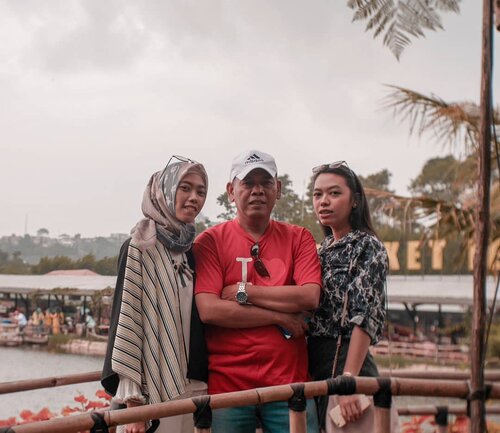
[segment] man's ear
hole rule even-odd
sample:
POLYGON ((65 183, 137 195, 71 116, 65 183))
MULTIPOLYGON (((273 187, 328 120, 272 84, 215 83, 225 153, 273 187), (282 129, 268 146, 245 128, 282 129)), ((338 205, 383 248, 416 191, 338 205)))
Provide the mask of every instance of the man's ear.
POLYGON ((230 202, 234 202, 234 187, 232 182, 228 182, 226 186, 226 191, 228 195, 230 202))
POLYGON ((277 180, 277 199, 280 199, 281 197, 281 193, 282 185, 280 180, 277 180))

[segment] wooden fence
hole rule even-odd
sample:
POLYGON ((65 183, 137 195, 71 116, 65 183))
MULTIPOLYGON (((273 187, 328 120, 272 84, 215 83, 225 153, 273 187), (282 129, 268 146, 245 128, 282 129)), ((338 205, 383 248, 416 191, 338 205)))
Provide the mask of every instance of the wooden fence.
POLYGON ((393 341, 389 342, 385 340, 380 342, 375 346, 370 346, 370 351, 373 355, 382 356, 399 356, 412 359, 432 359, 438 361, 442 361, 448 364, 459 363, 465 363, 469 362, 469 354, 468 349, 463 346, 455 345, 441 345, 430 342, 415 343, 410 342, 393 341))

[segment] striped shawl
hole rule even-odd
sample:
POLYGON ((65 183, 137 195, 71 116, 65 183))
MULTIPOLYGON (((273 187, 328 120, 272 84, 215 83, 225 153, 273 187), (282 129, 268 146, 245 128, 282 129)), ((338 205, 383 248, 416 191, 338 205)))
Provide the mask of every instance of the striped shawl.
POLYGON ((140 387, 147 402, 152 404, 170 400, 183 393, 186 385, 187 355, 182 329, 178 290, 177 271, 169 258, 169 253, 157 239, 155 245, 142 252, 132 241, 128 249, 122 299, 111 363, 113 371, 130 379, 140 387))

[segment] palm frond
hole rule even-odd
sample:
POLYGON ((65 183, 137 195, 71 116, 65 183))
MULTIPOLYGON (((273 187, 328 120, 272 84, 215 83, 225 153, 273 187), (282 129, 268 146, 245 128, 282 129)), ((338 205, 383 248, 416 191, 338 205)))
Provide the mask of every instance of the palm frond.
MULTIPOLYGON (((399 59, 405 47, 410 44, 411 40, 410 39, 399 27, 396 22, 392 22, 386 32, 384 36, 383 42, 393 53, 397 59, 399 59)), ((383 29, 379 29, 377 32, 378 35, 383 29)))
MULTIPOLYGON (((446 145, 457 146, 465 143, 467 150, 474 149, 477 144, 479 117, 479 109, 476 104, 470 102, 448 103, 437 96, 432 94, 428 96, 415 91, 397 86, 388 85, 390 92, 383 101, 384 108, 392 109, 396 118, 409 122, 410 134, 416 134, 420 136, 427 132, 432 134, 437 142, 446 145)), ((499 113, 495 112, 496 122, 499 117, 499 113)))
POLYGON ((435 8, 439 10, 455 12, 455 13, 459 13, 460 7, 459 9, 458 1, 454 0, 436 0, 435 3, 435 8))
POLYGON ((449 12, 458 13, 460 0, 348 0, 347 5, 354 10, 353 21, 367 20, 365 31, 372 30, 375 38, 384 33, 383 42, 392 52, 398 60, 405 47, 411 43, 411 37, 418 38, 424 36, 424 30, 430 30, 435 31, 443 28, 441 22, 440 13, 449 12))
MULTIPOLYGON (((367 197, 380 199, 376 211, 381 212, 389 218, 394 219, 396 215, 400 215, 402 227, 408 227, 412 224, 417 224, 421 227, 425 238, 436 236, 446 239, 457 239, 458 234, 466 241, 473 239, 476 227, 475 220, 475 209, 477 205, 476 200, 470 200, 466 206, 462 203, 452 203, 426 196, 407 197, 371 188, 364 188, 367 197)), ((500 215, 498 207, 492 202, 491 223, 491 232, 492 240, 500 238, 500 215)))

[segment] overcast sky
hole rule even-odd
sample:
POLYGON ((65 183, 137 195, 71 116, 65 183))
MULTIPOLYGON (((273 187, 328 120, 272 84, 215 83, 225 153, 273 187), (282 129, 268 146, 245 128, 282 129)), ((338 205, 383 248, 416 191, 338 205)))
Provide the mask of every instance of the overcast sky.
POLYGON ((24 234, 26 217, 29 234, 44 226, 53 235, 81 233, 90 236, 129 231, 139 218, 142 193, 151 173, 164 167, 171 154, 181 154, 205 163, 211 181, 204 213, 213 220, 221 210, 216 204, 216 196, 225 190, 231 159, 242 150, 256 148, 275 155, 280 173, 288 173, 300 195, 312 166, 345 158, 357 173, 366 175, 387 167, 392 173, 392 187, 402 194, 428 158, 448 153, 429 138, 408 138, 408 126, 395 121, 390 112, 381 109, 381 100, 387 93, 383 83, 405 86, 424 93, 434 93, 449 101, 478 100, 480 87, 481 3, 473 0, 463 0, 461 15, 444 15, 445 32, 433 33, 407 47, 399 63, 379 40, 364 32, 364 23, 351 23, 352 11, 340 0, 202 0, 196 1, 0 0, 0 204, 0 235, 24 234))

